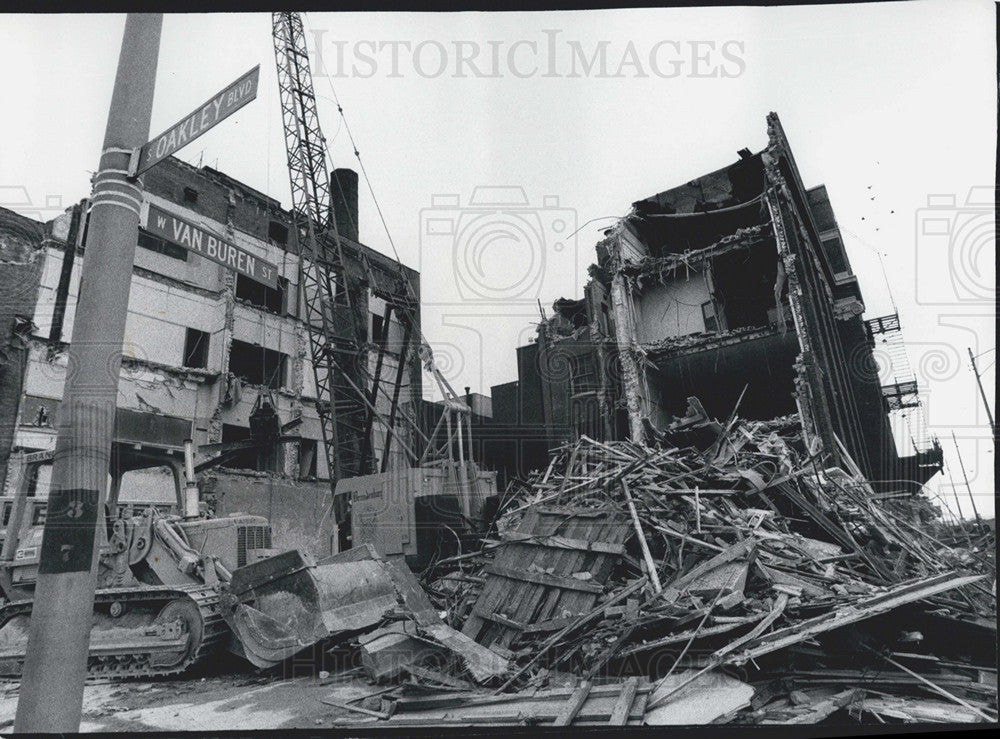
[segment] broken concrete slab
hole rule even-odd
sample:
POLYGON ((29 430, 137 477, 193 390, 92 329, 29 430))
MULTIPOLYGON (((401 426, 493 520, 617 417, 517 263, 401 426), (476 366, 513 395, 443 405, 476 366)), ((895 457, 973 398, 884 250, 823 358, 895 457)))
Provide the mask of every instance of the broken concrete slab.
POLYGON ((675 689, 696 674, 691 671, 680 671, 660 682, 650 696, 649 705, 654 706, 665 696, 669 696, 666 702, 646 712, 643 723, 651 726, 708 724, 718 718, 748 706, 755 692, 754 687, 716 670, 703 673, 679 690, 675 689))
POLYGON ((376 683, 394 678, 405 672, 407 667, 414 664, 419 664, 442 654, 443 648, 439 644, 420 638, 414 633, 406 633, 406 622, 398 622, 359 637, 361 660, 367 676, 376 683))

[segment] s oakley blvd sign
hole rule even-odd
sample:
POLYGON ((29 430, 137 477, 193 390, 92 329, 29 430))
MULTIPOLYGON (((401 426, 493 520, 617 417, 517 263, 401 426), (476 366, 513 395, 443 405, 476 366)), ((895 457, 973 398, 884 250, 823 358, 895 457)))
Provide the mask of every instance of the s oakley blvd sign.
POLYGON ((139 175, 180 149, 256 98, 258 90, 259 74, 259 64, 179 122, 151 140, 140 148, 137 159, 132 157, 136 163, 132 176, 139 175))
POLYGON ((147 216, 146 230, 203 257, 227 267, 256 281, 273 288, 277 287, 277 267, 242 248, 223 240, 218 236, 162 209, 150 202, 147 216))

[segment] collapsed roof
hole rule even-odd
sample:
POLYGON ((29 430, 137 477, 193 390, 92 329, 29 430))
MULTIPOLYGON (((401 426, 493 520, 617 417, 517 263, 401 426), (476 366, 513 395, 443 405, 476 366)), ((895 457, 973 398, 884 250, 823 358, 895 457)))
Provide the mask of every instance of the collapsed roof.
POLYGON ((763 196, 767 185, 761 153, 742 157, 735 163, 671 189, 633 203, 633 210, 627 218, 649 248, 653 256, 703 249, 724 236, 740 229, 761 225, 769 220, 763 196))

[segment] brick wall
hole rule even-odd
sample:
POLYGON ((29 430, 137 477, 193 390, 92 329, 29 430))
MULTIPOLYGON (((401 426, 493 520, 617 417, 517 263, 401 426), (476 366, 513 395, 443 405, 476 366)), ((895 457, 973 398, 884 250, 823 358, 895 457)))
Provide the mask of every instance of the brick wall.
POLYGON ((0 482, 6 478, 7 464, 13 440, 27 356, 27 347, 23 340, 28 331, 35 304, 43 259, 42 245, 45 232, 45 225, 0 207, 0 482))

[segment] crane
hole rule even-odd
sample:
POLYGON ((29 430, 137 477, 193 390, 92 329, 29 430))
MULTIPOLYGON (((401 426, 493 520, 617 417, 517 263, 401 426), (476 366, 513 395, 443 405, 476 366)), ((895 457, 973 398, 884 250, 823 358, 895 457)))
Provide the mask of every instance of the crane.
MULTIPOLYGON (((344 246, 334 215, 327 143, 321 131, 301 14, 292 12, 272 13, 272 29, 296 231, 300 248, 299 271, 317 393, 317 406, 335 501, 348 499, 367 485, 382 486, 388 478, 389 451, 393 440, 408 453, 411 466, 426 470, 440 464, 450 496, 456 494, 463 516, 469 520, 481 506, 477 503, 496 482, 487 482, 471 460, 471 409, 462 402, 434 364, 432 351, 424 340, 416 316, 418 302, 398 260, 393 262, 397 271, 395 288, 378 294, 387 302, 381 335, 373 338, 378 353, 371 371, 370 342, 363 340, 368 319, 363 273, 370 275, 367 287, 378 289, 363 250, 358 252, 363 268, 358 275, 346 269, 344 246), (426 444, 422 455, 397 438, 396 421, 404 369, 414 349, 444 396, 442 417, 428 438, 413 418, 406 419, 426 444), (389 322, 394 311, 404 332, 394 381, 389 391, 382 376, 389 322), (377 422, 385 432, 380 472, 375 472, 372 435, 377 422), (379 393, 390 400, 388 419, 378 412, 379 393), (440 447, 435 443, 444 422, 447 437, 440 447), (338 485, 353 479, 352 485, 338 485)), ((408 487, 405 505, 411 505, 422 492, 408 487)), ((338 521, 350 519, 341 504, 338 521)), ((397 475, 395 484, 404 478, 405 469, 397 475)))
POLYGON ((330 173, 327 164, 327 149, 317 113, 316 99, 306 49, 301 16, 297 13, 276 13, 272 14, 273 37, 292 198, 292 210, 300 248, 299 273, 317 395, 317 407, 325 450, 332 479, 366 474, 372 470, 371 436, 375 418, 379 377, 369 378, 368 356, 359 327, 366 325, 366 303, 360 299, 364 281, 346 271, 342 243, 333 213, 330 173))
MULTIPOLYGON (((333 198, 326 140, 321 130, 301 15, 293 12, 272 13, 272 27, 294 215, 302 254, 299 265, 320 417, 331 475, 337 479, 373 472, 372 435, 376 422, 385 427, 386 448, 393 442, 404 364, 414 338, 419 339, 418 355, 444 395, 449 427, 457 414, 455 429, 449 433, 449 450, 457 437, 461 460, 465 458, 462 420, 470 411, 434 366, 431 350, 422 337, 416 315, 417 301, 398 261, 395 290, 381 293, 387 304, 382 326, 387 327, 393 311, 404 331, 396 377, 389 391, 381 372, 387 343, 385 334, 373 338, 378 353, 371 372, 366 344, 362 339, 367 316, 362 294, 363 278, 346 270, 343 245, 333 213, 333 198), (378 393, 391 400, 387 419, 377 412, 378 393)), ((413 463, 424 463, 435 449, 432 433, 422 454, 407 448, 413 463)), ((387 448, 383 450, 381 471, 386 471, 389 457, 387 448)), ((363 252, 358 252, 367 273, 372 273, 363 252)), ((367 285, 375 289, 375 279, 370 278, 367 285)))

